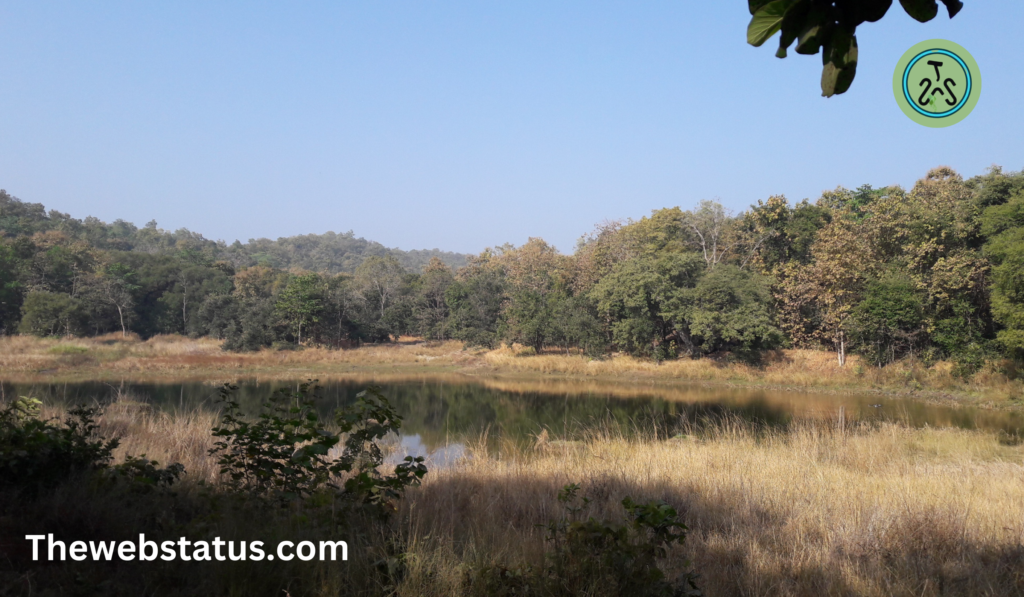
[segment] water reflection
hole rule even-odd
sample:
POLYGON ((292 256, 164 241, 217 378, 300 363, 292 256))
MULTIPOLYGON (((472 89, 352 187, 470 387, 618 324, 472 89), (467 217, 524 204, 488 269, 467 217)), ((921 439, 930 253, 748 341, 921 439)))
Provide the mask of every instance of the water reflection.
MULTIPOLYGON (((638 428, 670 434, 684 423, 724 416, 734 416, 771 425, 784 425, 794 417, 836 417, 842 408, 847 420, 897 420, 913 426, 957 427, 1001 430, 1014 435, 1024 434, 1024 413, 940 406, 897 398, 881 398, 874 394, 854 395, 825 394, 657 383, 616 383, 593 380, 477 378, 449 376, 379 381, 378 385, 403 417, 403 447, 413 455, 429 456, 445 462, 464 453, 464 441, 529 443, 543 431, 556 438, 602 428, 629 432, 638 428)), ((138 401, 167 410, 215 407, 219 386, 212 383, 122 383, 85 382, 53 384, 0 384, 0 396, 33 396, 48 402, 69 404, 94 401, 138 401)), ((353 400, 374 379, 322 381, 318 406, 325 415, 353 400)), ((240 380, 236 398, 245 409, 252 412, 278 388, 295 388, 299 382, 240 380)))
POLYGON ((441 446, 431 449, 423 442, 419 434, 401 436, 397 449, 390 453, 385 462, 392 465, 400 463, 408 456, 417 457, 423 457, 428 469, 449 468, 468 456, 465 445, 461 443, 454 443, 441 446))

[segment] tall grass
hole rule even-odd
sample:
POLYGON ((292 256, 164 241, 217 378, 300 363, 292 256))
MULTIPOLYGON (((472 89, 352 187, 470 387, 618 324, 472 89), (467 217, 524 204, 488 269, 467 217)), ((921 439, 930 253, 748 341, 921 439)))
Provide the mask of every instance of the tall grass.
MULTIPOLYGON (((543 564, 543 523, 559 515, 556 491, 566 483, 579 482, 592 501, 591 516, 613 520, 621 517, 621 498, 663 499, 678 509, 691 529, 688 541, 669 558, 669 572, 680 571, 686 558, 702 576, 698 584, 709 595, 1024 595, 1024 447, 988 433, 953 429, 914 429, 894 424, 841 423, 835 420, 802 420, 783 428, 769 428, 728 418, 698 424, 669 439, 651 429, 625 433, 611 425, 556 442, 540 436, 532 445, 509 442, 496 452, 484 438, 470 445, 469 456, 452 467, 430 471, 423 486, 406 494, 390 534, 378 540, 404 544, 406 573, 393 588, 398 596, 453 596, 473 594, 473 572, 486 565, 519 566, 543 564)), ((207 453, 212 415, 204 410, 162 414, 135 403, 110 406, 100 421, 102 430, 123 436, 122 453, 144 453, 163 462, 180 461, 187 467, 186 489, 199 480, 216 480, 215 467, 207 453)), ((323 575, 315 595, 340 594, 339 577, 311 565, 310 574, 323 575)))
POLYGON ((708 595, 1018 595, 1024 593, 1024 448, 1001 445, 994 436, 955 430, 914 430, 890 424, 841 430, 821 422, 797 424, 787 430, 762 430, 733 420, 708 427, 699 435, 675 440, 630 439, 611 433, 495 457, 480 452, 459 467, 435 472, 404 505, 416 564, 404 590, 407 595, 458 595, 467 570, 482 565, 542 564, 543 531, 537 526, 557 515, 556 490, 567 482, 580 482, 593 500, 593 515, 599 519, 620 517, 622 496, 665 500, 681 511, 692 532, 686 544, 672 559, 676 567, 687 558, 702 575, 701 586, 708 595))
POLYGON ((983 394, 989 399, 999 402, 1024 398, 1024 382, 1013 379, 1016 373, 1011 362, 991 363, 968 379, 956 377, 952 363, 941 361, 929 366, 920 361, 910 359, 882 367, 873 366, 857 355, 849 356, 846 366, 839 366, 832 352, 804 349, 777 350, 765 354, 761 363, 756 365, 741 362, 711 358, 697 359, 683 358, 660 362, 619 355, 605 359, 592 359, 585 356, 552 352, 520 357, 514 349, 505 347, 484 354, 484 361, 500 370, 608 378, 640 375, 653 378, 764 385, 789 388, 872 388, 906 392, 971 392, 983 394))

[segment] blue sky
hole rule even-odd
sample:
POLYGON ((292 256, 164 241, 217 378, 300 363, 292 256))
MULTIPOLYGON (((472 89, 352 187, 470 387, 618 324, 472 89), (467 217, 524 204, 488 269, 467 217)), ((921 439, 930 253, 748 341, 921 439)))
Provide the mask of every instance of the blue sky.
POLYGON ((640 218, 654 209, 717 198, 736 212, 774 193, 798 200, 838 186, 911 184, 931 167, 948 164, 969 177, 996 163, 1013 170, 1024 166, 1024 119, 1021 109, 1024 2, 967 0, 959 16, 918 25, 896 4, 882 21, 859 28, 860 70, 850 92, 830 99, 819 97, 820 56, 774 57, 776 39, 757 49, 744 43, 748 14, 744 0, 652 2, 447 2, 5 2, 0 5, 0 187, 21 198, 82 217, 158 222, 165 229, 189 228, 226 241, 347 230, 394 247, 477 252, 488 246, 541 236, 565 251, 602 219, 640 218), (900 113, 891 91, 896 60, 913 44, 931 38, 946 38, 965 46, 980 64, 984 81, 980 101, 968 119, 948 129, 927 129, 900 113))

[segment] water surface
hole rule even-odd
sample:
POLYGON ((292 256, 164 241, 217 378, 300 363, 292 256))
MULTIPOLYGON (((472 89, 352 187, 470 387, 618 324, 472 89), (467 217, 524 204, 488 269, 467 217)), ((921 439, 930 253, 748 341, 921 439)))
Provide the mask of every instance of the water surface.
MULTIPOLYGON (((840 410, 846 420, 875 420, 894 419, 910 425, 995 430, 1016 436, 1024 434, 1024 413, 928 404, 902 398, 885 398, 872 394, 836 394, 657 383, 618 383, 594 381, 481 379, 456 375, 377 383, 404 418, 402 429, 409 453, 422 449, 429 453, 469 440, 530 442, 543 432, 553 439, 596 428, 628 431, 639 428, 670 436, 686 425, 713 417, 734 416, 771 425, 784 425, 795 417, 838 418, 840 410)), ((216 407, 220 385, 200 382, 164 383, 122 383, 86 382, 51 384, 0 384, 0 396, 34 396, 46 402, 70 404, 98 401, 136 401, 166 410, 216 407)), ((347 380, 321 382, 318 405, 325 415, 340 406, 352 403, 369 382, 347 380)), ((296 388, 299 381, 260 381, 253 379, 238 382, 237 400, 246 408, 252 410, 279 388, 296 388)))

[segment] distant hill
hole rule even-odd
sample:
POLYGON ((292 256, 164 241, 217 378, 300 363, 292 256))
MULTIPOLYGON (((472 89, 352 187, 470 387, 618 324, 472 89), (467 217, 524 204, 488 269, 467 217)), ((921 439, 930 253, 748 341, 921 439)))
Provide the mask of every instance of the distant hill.
POLYGON ((467 264, 468 255, 434 249, 404 251, 356 236, 350 231, 341 234, 333 232, 268 239, 251 239, 246 243, 235 241, 232 245, 207 239, 201 234, 184 228, 173 232, 161 229, 154 220, 141 228, 119 219, 109 224, 91 216, 81 220, 55 210, 47 212, 43 204, 24 202, 0 189, 0 236, 11 237, 31 235, 41 232, 58 231, 100 249, 144 252, 152 254, 175 253, 185 250, 200 251, 214 260, 230 262, 237 267, 265 265, 283 269, 296 268, 329 273, 352 272, 368 257, 392 255, 408 270, 419 273, 434 256, 455 269, 467 264))

